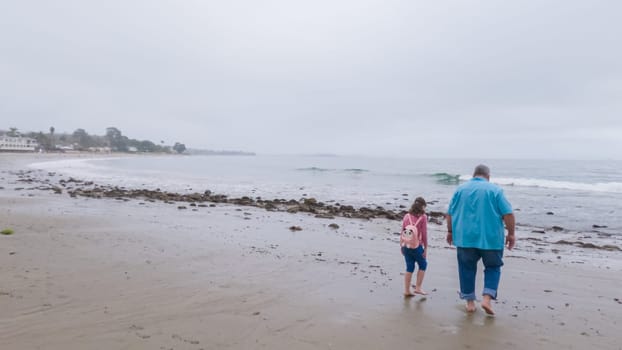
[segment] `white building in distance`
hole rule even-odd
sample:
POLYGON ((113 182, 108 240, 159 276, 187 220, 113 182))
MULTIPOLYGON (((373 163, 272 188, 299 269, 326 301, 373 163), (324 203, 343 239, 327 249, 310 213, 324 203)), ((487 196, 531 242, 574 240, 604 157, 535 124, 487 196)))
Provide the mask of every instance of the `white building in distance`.
POLYGON ((5 136, 0 136, 0 151, 13 151, 30 152, 34 152, 38 145, 37 141, 35 139, 23 137, 14 137, 3 135, 5 136))

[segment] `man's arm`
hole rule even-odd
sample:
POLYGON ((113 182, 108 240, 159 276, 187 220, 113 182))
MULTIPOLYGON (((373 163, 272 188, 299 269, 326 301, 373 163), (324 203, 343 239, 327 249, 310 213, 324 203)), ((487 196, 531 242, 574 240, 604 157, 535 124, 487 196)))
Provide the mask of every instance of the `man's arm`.
POLYGON ((508 233, 506 237, 506 246, 508 250, 512 250, 515 244, 515 217, 513 213, 511 213, 503 216, 503 220, 508 231, 508 233))
POLYGON ((449 245, 452 245, 453 243, 452 228, 452 219, 451 215, 447 214, 446 213, 447 233, 446 240, 449 245))

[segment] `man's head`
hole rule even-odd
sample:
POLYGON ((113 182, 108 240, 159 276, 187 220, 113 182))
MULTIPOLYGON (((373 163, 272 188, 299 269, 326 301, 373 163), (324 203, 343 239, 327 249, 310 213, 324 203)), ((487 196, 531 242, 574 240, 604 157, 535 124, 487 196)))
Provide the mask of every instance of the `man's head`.
POLYGON ((481 164, 476 166, 473 175, 473 177, 480 177, 484 178, 488 180, 490 179, 490 170, 488 166, 481 164))

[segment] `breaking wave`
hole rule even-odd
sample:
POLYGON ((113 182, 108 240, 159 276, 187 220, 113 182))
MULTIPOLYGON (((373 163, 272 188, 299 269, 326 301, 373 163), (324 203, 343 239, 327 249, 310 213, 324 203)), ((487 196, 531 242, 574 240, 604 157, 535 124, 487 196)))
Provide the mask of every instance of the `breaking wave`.
POLYGON ((295 169, 299 171, 316 172, 342 172, 359 174, 360 173, 366 173, 370 170, 359 168, 335 169, 329 168, 311 167, 307 167, 305 168, 301 168, 295 169))
MULTIPOLYGON (((580 191, 611 193, 622 193, 622 182, 606 182, 588 183, 584 182, 562 181, 533 178, 528 178, 492 177, 491 182, 504 186, 509 186, 532 187, 554 189, 580 191)), ((466 181, 470 179, 471 175, 463 175, 459 177, 461 181, 466 181)))

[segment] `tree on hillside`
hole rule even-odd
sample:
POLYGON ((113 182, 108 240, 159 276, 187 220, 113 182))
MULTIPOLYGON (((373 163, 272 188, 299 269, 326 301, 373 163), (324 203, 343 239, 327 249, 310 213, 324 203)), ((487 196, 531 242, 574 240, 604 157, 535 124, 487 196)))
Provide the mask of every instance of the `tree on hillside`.
POLYGON ((41 148, 47 150, 51 150, 52 148, 52 143, 50 139, 47 135, 42 132, 37 133, 34 137, 41 148))
POLYGON ((186 146, 184 144, 177 142, 176 142, 173 147, 173 150, 177 152, 178 153, 182 153, 186 150, 186 146))
POLYGON ((49 130, 50 132, 50 137, 51 147, 49 148, 53 149, 54 147, 54 135, 55 129, 52 125, 49 130))
POLYGON ((138 143, 137 149, 142 152, 154 152, 158 151, 159 146, 155 145, 152 141, 147 140, 143 140, 138 143))
POLYGON ((17 131, 18 129, 14 127, 10 127, 10 131, 7 134, 7 136, 12 137, 16 137, 20 134, 17 131))
POLYGON ((76 129, 72 135, 73 139, 78 145, 80 149, 87 149, 95 145, 95 143, 92 137, 83 129, 76 129))
POLYGON ((110 147, 114 150, 124 152, 128 152, 128 138, 122 135, 121 131, 115 127, 110 127, 106 129, 106 137, 109 143, 110 147))

